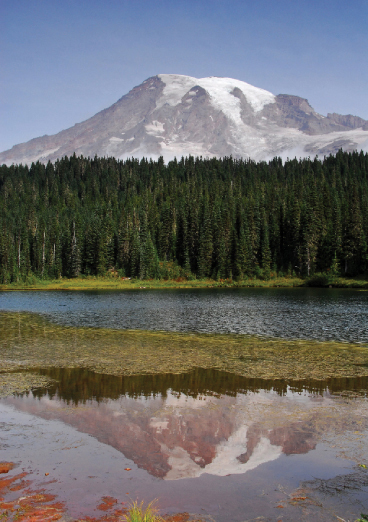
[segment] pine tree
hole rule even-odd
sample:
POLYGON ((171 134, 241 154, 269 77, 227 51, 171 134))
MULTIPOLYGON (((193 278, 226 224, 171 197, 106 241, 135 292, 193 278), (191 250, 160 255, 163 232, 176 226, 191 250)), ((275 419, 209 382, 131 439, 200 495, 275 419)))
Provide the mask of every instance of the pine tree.
POLYGON ((77 240, 75 221, 73 221, 71 238, 70 253, 69 276, 70 278, 78 277, 80 273, 80 252, 77 240))
POLYGON ((135 277, 148 277, 152 275, 151 257, 162 263, 161 273, 168 277, 179 272, 178 265, 186 275, 222 278, 232 276, 240 278, 277 270, 297 270, 303 274, 331 270, 339 261, 343 271, 351 275, 368 271, 368 154, 340 152, 321 160, 293 160, 283 163, 276 159, 258 163, 229 158, 215 159, 188 158, 168 163, 133 159, 122 161, 111 158, 63 158, 46 166, 35 162, 30 168, 22 165, 0 166, 0 280, 9 282, 28 278, 33 274, 44 278, 84 274, 103 275, 114 266, 123 274, 135 277))
POLYGON ((200 234, 199 248, 198 267, 198 276, 201 278, 206 277, 210 277, 212 272, 213 239, 212 234, 211 219, 209 207, 209 202, 207 198, 205 199, 204 205, 202 223, 200 234))
POLYGON ((268 226, 266 218, 265 213, 263 213, 262 231, 261 250, 261 264, 263 272, 263 275, 267 280, 270 276, 271 263, 272 259, 271 256, 271 252, 269 244, 269 237, 268 226))
POLYGON ((137 229, 133 229, 131 234, 130 245, 130 254, 129 256, 130 260, 129 275, 132 277, 139 277, 140 269, 140 257, 141 253, 140 242, 140 237, 137 229))
POLYGON ((344 261, 345 261, 344 272, 347 273, 355 274, 359 272, 360 253, 363 245, 363 227, 362 218, 359 201, 358 191, 355 183, 354 182, 349 195, 348 206, 345 210, 345 216, 343 236, 343 246, 342 246, 344 261))

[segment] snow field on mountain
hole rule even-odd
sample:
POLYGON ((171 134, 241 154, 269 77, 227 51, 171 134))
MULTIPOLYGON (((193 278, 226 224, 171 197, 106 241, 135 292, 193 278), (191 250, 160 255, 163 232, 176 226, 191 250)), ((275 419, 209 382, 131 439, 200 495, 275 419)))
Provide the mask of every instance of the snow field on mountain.
POLYGON ((275 96, 271 93, 265 90, 253 86, 245 82, 228 78, 211 77, 198 79, 193 77, 177 75, 163 74, 157 76, 166 84, 163 93, 155 108, 160 108, 166 103, 172 106, 178 105, 186 94, 194 95, 190 92, 193 87, 198 85, 207 91, 211 99, 212 104, 216 109, 220 110, 237 125, 241 124, 240 104, 240 100, 231 93, 236 88, 240 89, 255 112, 262 110, 265 105, 275 102, 275 96))
POLYGON ((305 100, 299 99, 304 108, 295 116, 288 103, 299 97, 285 95, 282 102, 270 92, 236 79, 212 77, 198 79, 190 76, 170 74, 162 74, 146 80, 111 107, 83 122, 52 136, 48 136, 16 146, 0 154, 0 164, 24 163, 29 164, 40 159, 42 163, 75 153, 87 156, 112 156, 121 159, 146 157, 156 159, 162 155, 166 162, 183 156, 222 157, 230 155, 256 161, 269 160, 278 155, 284 160, 288 158, 334 154, 339 149, 368 151, 368 131, 361 128, 335 131, 336 127, 329 122, 321 134, 310 134, 302 131, 304 119, 308 129, 311 109, 316 120, 324 118, 313 111, 305 100), (267 106, 265 113, 260 112, 267 106))

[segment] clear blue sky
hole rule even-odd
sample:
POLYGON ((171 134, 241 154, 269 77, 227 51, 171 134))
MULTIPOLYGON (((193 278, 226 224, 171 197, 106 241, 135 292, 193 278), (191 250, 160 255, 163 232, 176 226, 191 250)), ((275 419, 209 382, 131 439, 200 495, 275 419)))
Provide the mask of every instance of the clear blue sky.
POLYGON ((329 112, 350 113, 368 119, 368 0, 168 0, 0 0, 1 29, 0 34, 1 55, 0 68, 0 151, 37 136, 55 133, 87 118, 110 105, 148 77, 161 73, 185 74, 197 77, 226 76, 242 80, 277 94, 281 93, 294 94, 307 98, 313 107, 322 114, 329 112))

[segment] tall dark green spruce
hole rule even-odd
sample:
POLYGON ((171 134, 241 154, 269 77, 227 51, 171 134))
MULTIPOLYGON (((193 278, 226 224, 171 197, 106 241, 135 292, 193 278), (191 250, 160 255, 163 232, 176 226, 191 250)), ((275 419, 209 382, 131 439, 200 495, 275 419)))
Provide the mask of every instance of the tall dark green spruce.
POLYGON ((135 278, 147 279, 163 277, 210 277, 219 279, 257 277, 267 278, 274 274, 298 274, 311 277, 315 272, 329 272, 334 276, 345 274, 351 276, 368 273, 368 154, 340 152, 322 159, 295 159, 282 162, 278 157, 267 163, 230 158, 208 159, 188 157, 165 164, 161 157, 158 161, 130 159, 122 161, 111 158, 66 157, 47 164, 0 166, 0 283, 20 282, 34 276, 44 279, 85 275, 103 275, 112 273, 135 278))

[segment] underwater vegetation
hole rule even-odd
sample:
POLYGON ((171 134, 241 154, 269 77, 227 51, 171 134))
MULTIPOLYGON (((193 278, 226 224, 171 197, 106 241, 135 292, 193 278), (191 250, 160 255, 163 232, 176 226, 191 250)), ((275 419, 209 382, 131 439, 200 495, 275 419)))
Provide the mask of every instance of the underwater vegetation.
POLYGON ((41 368, 83 368, 98 373, 119 376, 187 373, 196 368, 220 370, 236 375, 253 379, 285 380, 289 385, 302 380, 321 380, 341 378, 360 378, 368 376, 368 349, 366 345, 331 341, 298 340, 227 334, 205 334, 134 330, 118 330, 101 328, 67 327, 51 323, 40 315, 28 313, 7 313, 1 313, 0 332, 0 392, 3 396, 47 385, 47 377, 39 375, 37 370, 41 368))

